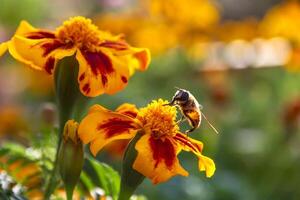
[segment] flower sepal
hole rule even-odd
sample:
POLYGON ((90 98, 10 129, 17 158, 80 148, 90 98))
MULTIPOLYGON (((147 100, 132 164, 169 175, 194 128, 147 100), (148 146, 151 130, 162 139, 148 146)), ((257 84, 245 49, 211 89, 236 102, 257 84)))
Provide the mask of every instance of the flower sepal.
POLYGON ((138 172, 132 167, 135 160, 137 156, 137 152, 135 148, 135 146, 137 142, 141 137, 143 135, 142 131, 139 131, 136 135, 130 142, 128 145, 124 155, 123 162, 122 171, 121 182, 119 198, 118 200, 127 200, 132 196, 134 192, 137 188, 142 182, 144 180, 145 176, 138 172))
POLYGON ((64 128, 63 139, 61 144, 59 152, 58 157, 59 172, 64 183, 67 195, 67 200, 72 199, 73 191, 79 179, 81 171, 83 166, 84 160, 84 156, 83 145, 81 141, 78 136, 78 123, 73 120, 68 120, 64 128))
MULTIPOLYGON (((77 81, 78 72, 79 66, 74 54, 73 56, 66 57, 59 61, 55 70, 54 78, 55 84, 55 90, 56 94, 59 113, 59 127, 62 128, 68 119, 74 118, 79 120, 81 116, 82 111, 85 107, 84 105, 88 102, 89 98, 86 97, 81 94, 77 81), (79 105, 81 106, 76 106, 79 105)), ((60 134, 62 134, 62 130, 60 130, 60 134)))
MULTIPOLYGON (((59 127, 63 127, 67 120, 70 119, 79 91, 77 81, 78 68, 78 64, 75 58, 75 56, 69 56, 71 57, 66 57, 59 61, 56 68, 55 69, 54 77, 55 89, 56 94, 59 113, 59 118, 60 116, 59 123, 60 121, 59 127)), ((62 130, 60 131, 61 133, 59 134, 62 134, 62 130)))

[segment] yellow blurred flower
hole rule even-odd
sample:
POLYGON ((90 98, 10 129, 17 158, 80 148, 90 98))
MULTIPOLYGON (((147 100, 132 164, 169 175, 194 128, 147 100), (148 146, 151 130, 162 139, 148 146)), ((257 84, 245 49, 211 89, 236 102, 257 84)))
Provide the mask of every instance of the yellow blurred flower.
POLYGON ((78 80, 81 92, 87 96, 93 97, 105 93, 112 94, 117 92, 124 88, 127 84, 132 71, 131 67, 127 61, 134 60, 139 64, 132 67, 140 70, 144 70, 148 67, 150 60, 150 52, 146 49, 132 47, 123 40, 121 35, 114 36, 107 32, 99 30, 90 20, 83 17, 74 17, 64 22, 62 26, 58 27, 55 32, 34 28, 25 21, 22 21, 16 33, 10 41, 2 44, 0 49, 5 49, 7 45, 10 53, 14 58, 32 67, 33 69, 45 71, 49 74, 53 73, 56 63, 64 57, 75 55, 79 65, 78 80))
POLYGON ((96 23, 102 30, 110 30, 114 33, 124 33, 129 42, 137 46, 147 46, 153 55, 160 55, 173 48, 180 46, 189 47, 195 43, 195 41, 206 41, 211 40, 207 33, 219 22, 219 16, 218 9, 212 1, 208 0, 189 0, 185 1, 175 0, 168 0, 164 1, 156 0, 148 0, 144 1, 139 1, 133 9, 124 13, 110 14, 105 13, 96 17, 96 23))
POLYGON ((178 125, 176 122, 176 116, 177 112, 175 107, 167 106, 168 102, 160 99, 157 101, 153 101, 146 107, 138 109, 133 105, 129 104, 122 105, 117 111, 111 111, 99 105, 95 105, 91 107, 88 115, 84 118, 80 124, 78 132, 80 137, 85 144, 91 143, 90 148, 93 155, 96 155, 104 146, 113 141, 123 139, 130 139, 136 136, 137 131, 142 130, 142 135, 135 145, 137 152, 137 156, 133 164, 133 168, 156 184, 167 181, 172 177, 177 175, 188 176, 188 172, 180 165, 177 155, 183 150, 193 152, 198 158, 198 166, 200 171, 206 171, 206 176, 210 177, 214 174, 215 168, 214 160, 202 155, 203 143, 188 137, 184 134, 180 133, 178 125))
POLYGON ((285 67, 288 71, 295 72, 299 72, 300 70, 300 46, 299 48, 295 48, 291 51, 287 64, 286 63, 285 67))
POLYGON ((154 54, 155 55, 159 55, 163 53, 172 48, 175 48, 179 43, 177 33, 178 35, 178 32, 175 27, 170 27, 169 25, 162 23, 156 24, 158 23, 148 21, 143 24, 143 28, 139 29, 138 29, 133 33, 131 37, 132 37, 134 41, 133 43, 136 45, 143 45, 148 47, 154 54), (169 36, 165 37, 164 36, 167 32, 169 36))
POLYGON ((235 40, 243 39, 244 40, 251 40, 259 36, 258 30, 258 26, 259 24, 257 20, 253 18, 247 18, 247 19, 236 21, 226 21, 215 28, 214 32, 215 38, 224 42, 229 42, 235 40))
POLYGON ((22 115, 23 111, 21 107, 11 105, 11 106, 6 105, 8 106, 3 106, 0 110, 0 139, 5 139, 3 138, 11 139, 15 139, 17 140, 24 139, 24 137, 22 133, 28 130, 28 126, 27 123, 22 115))
POLYGON ((149 5, 150 15, 154 18, 160 18, 165 21, 169 22, 170 25, 177 25, 179 24, 184 26, 187 28, 193 27, 194 28, 205 29, 214 25, 219 21, 219 14, 217 9, 215 5, 209 0, 188 0, 184 1, 180 0, 163 0, 165 1, 157 0, 149 0, 148 2, 146 1, 149 5))
POLYGON ((176 27, 171 27, 167 24, 150 19, 136 13, 132 13, 131 15, 125 14, 114 15, 110 14, 106 15, 107 14, 101 15, 96 17, 96 23, 101 29, 105 30, 109 30, 115 33, 121 32, 125 35, 127 40, 132 44, 136 46, 145 46, 150 49, 152 55, 159 55, 174 47, 178 44, 178 40, 176 27), (168 32, 168 37, 161 37, 167 33, 168 32))
POLYGON ((296 45, 300 45, 300 20, 299 22, 300 14, 300 5, 299 1, 293 0, 287 0, 278 5, 277 5, 270 9, 262 21, 260 25, 260 30, 263 35, 269 37, 275 37, 279 36, 284 37, 288 39, 296 45))

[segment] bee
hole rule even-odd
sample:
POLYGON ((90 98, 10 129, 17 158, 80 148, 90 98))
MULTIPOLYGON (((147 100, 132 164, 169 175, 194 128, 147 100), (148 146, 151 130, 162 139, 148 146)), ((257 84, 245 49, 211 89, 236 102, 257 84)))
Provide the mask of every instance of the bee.
POLYGON ((214 127, 208 120, 202 111, 203 107, 203 106, 199 104, 195 97, 188 91, 180 88, 176 88, 177 90, 170 103, 165 105, 173 106, 177 106, 180 110, 182 114, 182 115, 181 119, 176 123, 180 123, 186 120, 187 120, 192 128, 186 131, 185 133, 187 134, 191 132, 192 132, 199 127, 201 123, 202 117, 203 116, 204 118, 208 123, 211 128, 218 134, 218 132, 214 127))

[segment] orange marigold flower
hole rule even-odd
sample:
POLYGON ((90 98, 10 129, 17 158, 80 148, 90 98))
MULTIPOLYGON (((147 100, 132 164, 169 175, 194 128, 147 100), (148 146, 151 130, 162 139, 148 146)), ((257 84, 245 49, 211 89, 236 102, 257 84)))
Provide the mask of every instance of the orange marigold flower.
POLYGON ((75 55, 79 65, 78 80, 81 92, 87 96, 93 97, 103 93, 112 94, 118 92, 126 86, 129 78, 131 76, 134 69, 144 70, 148 67, 150 60, 150 54, 147 48, 136 48, 131 46, 124 41, 122 35, 114 36, 107 32, 101 31, 92 23, 90 19, 78 16, 65 21, 62 26, 58 27, 55 32, 41 29, 37 29, 33 27, 25 21, 22 21, 15 34, 10 41, 0 44, 0 55, 4 53, 7 48, 12 56, 16 59, 28 65, 37 70, 42 70, 50 74, 53 73, 56 63, 61 59, 65 57, 75 55))
POLYGON ((133 105, 129 104, 124 104, 115 111, 111 111, 99 105, 92 106, 88 114, 82 121, 79 127, 78 133, 80 138, 85 144, 90 143, 91 152, 95 155, 107 144, 115 140, 124 139, 132 139, 140 129, 143 135, 136 143, 135 148, 138 153, 134 163, 133 168, 145 176, 151 179, 154 184, 160 183, 166 181, 176 175, 188 176, 188 172, 181 166, 177 157, 181 150, 190 151, 198 157, 199 161, 198 165, 200 171, 206 171, 206 176, 210 177, 214 174, 215 168, 214 160, 202 155, 203 143, 188 137, 184 134, 180 133, 178 125, 176 122, 176 116, 177 112, 175 107, 165 106, 168 102, 160 99, 151 103, 146 107, 138 109, 133 105))

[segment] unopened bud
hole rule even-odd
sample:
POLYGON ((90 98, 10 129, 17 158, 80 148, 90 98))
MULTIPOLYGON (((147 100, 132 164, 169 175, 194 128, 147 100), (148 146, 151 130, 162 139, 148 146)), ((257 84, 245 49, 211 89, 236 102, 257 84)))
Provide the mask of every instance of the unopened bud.
POLYGON ((73 120, 68 120, 65 125, 63 135, 63 141, 60 148, 59 155, 59 171, 65 186, 66 191, 68 200, 72 198, 73 191, 79 179, 80 175, 83 165, 84 159, 83 146, 81 141, 78 136, 77 132, 79 124, 73 120))

